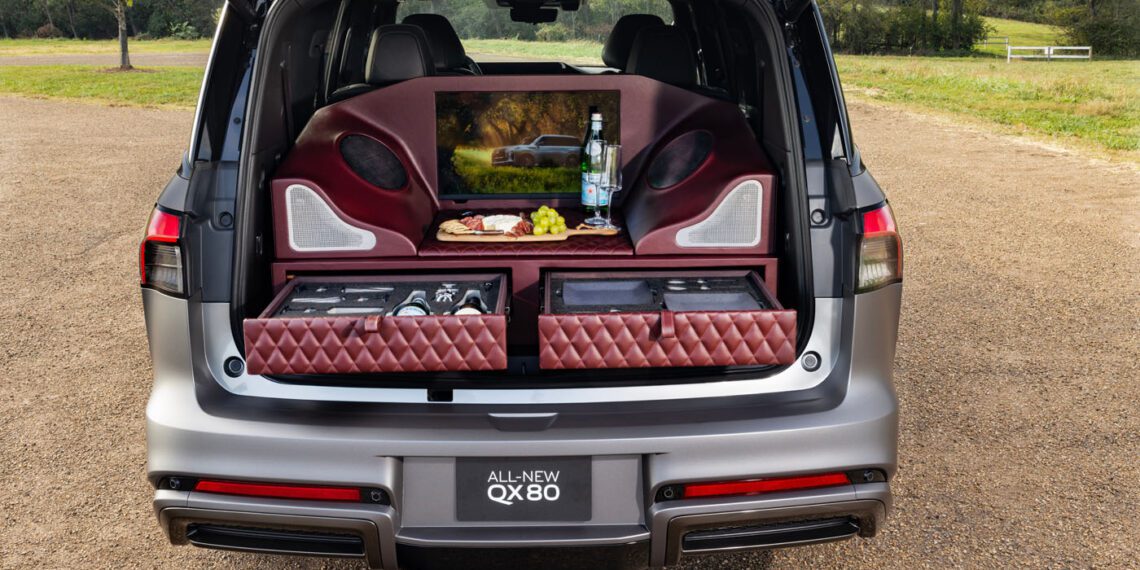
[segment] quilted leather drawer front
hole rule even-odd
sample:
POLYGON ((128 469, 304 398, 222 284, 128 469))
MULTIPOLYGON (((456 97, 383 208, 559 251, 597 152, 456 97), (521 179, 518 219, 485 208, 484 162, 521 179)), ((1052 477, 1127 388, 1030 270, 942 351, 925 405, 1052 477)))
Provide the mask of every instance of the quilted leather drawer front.
POLYGON ((508 322, 503 314, 490 315, 373 317, 271 318, 246 319, 244 327, 248 371, 253 374, 291 375, 499 370, 507 368, 506 328, 508 322))
POLYGON ((545 369, 573 369, 784 365, 791 364, 796 359, 796 311, 779 309, 754 311, 716 311, 584 314, 546 314, 539 316, 540 366, 545 369))

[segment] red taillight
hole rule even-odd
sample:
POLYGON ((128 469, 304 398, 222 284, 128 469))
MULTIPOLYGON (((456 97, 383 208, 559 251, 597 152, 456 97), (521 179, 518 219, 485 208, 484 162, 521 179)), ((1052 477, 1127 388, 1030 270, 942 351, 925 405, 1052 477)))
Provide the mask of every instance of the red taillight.
POLYGON ((142 285, 152 287, 166 292, 180 295, 185 292, 182 252, 180 243, 181 227, 181 217, 157 208, 153 212, 147 226, 146 235, 140 247, 140 281, 142 285))
POLYGON ((885 205, 883 207, 863 213, 862 217, 863 225, 863 235, 875 235, 885 233, 897 233, 896 225, 893 218, 893 214, 889 206, 885 205))
POLYGON ((195 484, 194 491, 232 495, 259 497, 327 501, 338 501, 361 502, 361 491, 356 488, 317 486, 304 486, 292 485, 209 480, 200 480, 195 484))
POLYGON ((901 240, 890 207, 886 205, 862 214, 862 233, 859 252, 857 293, 868 292, 902 280, 903 270, 903 256, 901 240))
POLYGON ((850 483, 848 476, 843 472, 803 476, 724 482, 689 484, 684 485, 681 497, 686 499, 693 498, 750 495, 783 491, 809 489, 845 485, 850 483))

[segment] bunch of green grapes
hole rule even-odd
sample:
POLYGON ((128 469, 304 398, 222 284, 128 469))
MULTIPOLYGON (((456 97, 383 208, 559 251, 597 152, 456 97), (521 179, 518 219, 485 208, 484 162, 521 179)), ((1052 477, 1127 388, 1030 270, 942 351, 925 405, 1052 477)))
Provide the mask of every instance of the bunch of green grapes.
POLYGON ((539 236, 547 234, 556 235, 564 233, 567 231, 566 221, 564 217, 558 214, 557 210, 544 205, 530 214, 530 218, 534 226, 533 234, 539 236))

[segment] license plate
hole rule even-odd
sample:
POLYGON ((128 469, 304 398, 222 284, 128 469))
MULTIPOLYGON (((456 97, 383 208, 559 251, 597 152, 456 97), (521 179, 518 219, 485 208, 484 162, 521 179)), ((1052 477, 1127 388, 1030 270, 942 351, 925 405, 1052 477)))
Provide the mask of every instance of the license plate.
POLYGON ((462 521, 536 521, 581 522, 591 519, 591 460, 587 457, 567 458, 457 458, 456 465, 457 520, 462 521))

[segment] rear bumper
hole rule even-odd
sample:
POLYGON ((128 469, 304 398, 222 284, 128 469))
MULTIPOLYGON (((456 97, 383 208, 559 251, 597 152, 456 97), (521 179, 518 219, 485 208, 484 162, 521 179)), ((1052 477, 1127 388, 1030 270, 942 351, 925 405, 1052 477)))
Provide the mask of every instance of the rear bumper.
MULTIPOLYGON (((891 501, 889 487, 883 482, 810 492, 791 492, 761 499, 749 498, 656 505, 650 509, 648 527, 626 537, 589 544, 572 540, 574 532, 563 533, 559 540, 552 540, 558 531, 532 541, 520 536, 509 545, 514 549, 591 546, 604 553, 607 547, 633 547, 639 558, 647 549, 649 558, 629 561, 635 566, 662 567, 677 564, 684 554, 722 552, 745 549, 782 547, 818 543, 858 536, 873 536, 884 520, 891 501)), ((212 548, 280 554, 359 557, 373 568, 397 569, 397 552, 405 547, 447 550, 454 547, 451 540, 435 546, 431 540, 402 540, 399 514, 392 507, 376 505, 326 505, 312 502, 238 498, 190 492, 158 490, 154 503, 159 522, 173 544, 192 544, 212 548)), ((499 541, 480 543, 485 548, 499 541)), ((480 534, 504 536, 502 532, 480 534)))
POLYGON ((420 405, 305 401, 240 396, 240 381, 221 390, 201 356, 205 332, 189 311, 154 304, 186 303, 148 291, 147 316, 157 379, 147 410, 149 476, 154 483, 168 476, 336 485, 387 489, 393 506, 239 498, 159 489, 154 500, 160 522, 174 543, 196 542, 186 533, 194 524, 207 529, 195 541, 205 546, 282 552, 280 535, 266 534, 265 548, 250 548, 255 538, 214 532, 212 526, 306 533, 300 542, 318 550, 347 542, 321 539, 325 535, 359 537, 363 555, 373 567, 394 568, 399 550, 508 549, 588 547, 597 550, 640 544, 653 567, 675 563, 686 550, 718 550, 791 545, 876 533, 891 505, 887 483, 871 483, 753 497, 654 502, 659 487, 680 483, 876 469, 893 478, 897 459, 897 405, 891 379, 900 290, 896 285, 858 298, 845 317, 855 324, 843 335, 844 355, 835 359, 821 387, 798 399, 779 394, 604 406, 570 405, 529 407, 441 404, 420 405), (455 465, 456 457, 545 457, 593 456, 594 497, 591 521, 577 525, 468 523, 456 520, 455 465), (777 526, 803 520, 828 522, 812 528, 777 526), (845 520, 858 530, 843 533, 845 520), (724 534, 708 529, 741 528, 724 534))

